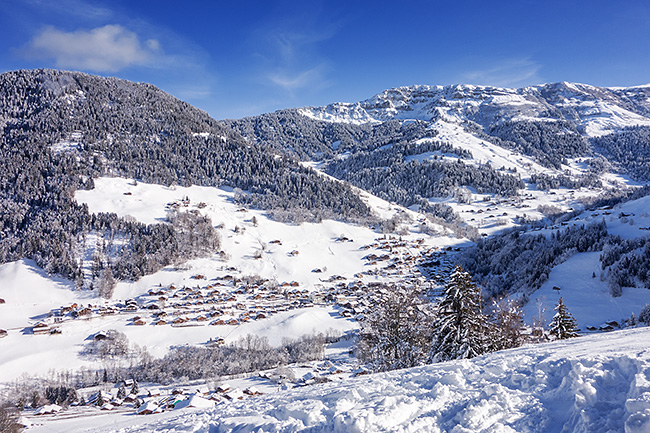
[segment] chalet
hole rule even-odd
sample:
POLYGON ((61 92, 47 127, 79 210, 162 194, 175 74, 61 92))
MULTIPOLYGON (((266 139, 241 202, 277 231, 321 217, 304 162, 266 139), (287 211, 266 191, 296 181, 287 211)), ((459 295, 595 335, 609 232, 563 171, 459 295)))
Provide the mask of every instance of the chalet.
POLYGON ((243 399, 245 395, 242 390, 238 389, 234 389, 230 390, 223 395, 229 400, 237 400, 235 399, 241 400, 243 399))
POLYGON ((124 403, 132 403, 136 401, 137 399, 137 395, 133 394, 129 394, 125 396, 123 400, 124 403))
POLYGON ((214 339, 211 338, 206 344, 210 347, 213 347, 223 345, 225 344, 225 340, 224 338, 220 338, 214 339))
POLYGON ((151 400, 142 405, 138 408, 137 413, 139 415, 146 415, 163 412, 163 410, 156 402, 151 400))
POLYGON ((227 323, 223 320, 221 319, 217 319, 219 320, 216 320, 212 322, 211 321, 211 325, 224 325, 227 323))
POLYGON ((34 414, 34 415, 41 416, 39 415, 54 414, 60 412, 62 409, 62 407, 58 405, 54 404, 50 405, 45 405, 38 409, 34 414))
POLYGON ((39 322, 32 327, 33 334, 45 334, 50 332, 50 328, 49 325, 43 322, 39 322))
POLYGON ((114 399, 114 397, 111 393, 104 391, 98 391, 98 392, 91 395, 87 400, 87 404, 90 405, 96 405, 98 400, 101 396, 101 401, 105 402, 109 402, 114 399))
POLYGON ((108 338, 108 334, 102 331, 100 331, 98 332, 92 336, 93 340, 98 341, 104 340, 108 338))
POLYGON ((78 316, 87 316, 92 314, 92 309, 88 307, 86 307, 77 311, 78 316))
POLYGON ((245 394, 252 396, 258 396, 263 394, 263 393, 259 391, 256 387, 252 386, 247 388, 242 392, 245 394))
POLYGON ((140 318, 138 319, 133 321, 133 324, 137 326, 142 326, 146 324, 146 321, 144 319, 140 318))
POLYGON ((0 329, 0 338, 2 338, 7 337, 8 333, 6 330, 2 329, 0 329))

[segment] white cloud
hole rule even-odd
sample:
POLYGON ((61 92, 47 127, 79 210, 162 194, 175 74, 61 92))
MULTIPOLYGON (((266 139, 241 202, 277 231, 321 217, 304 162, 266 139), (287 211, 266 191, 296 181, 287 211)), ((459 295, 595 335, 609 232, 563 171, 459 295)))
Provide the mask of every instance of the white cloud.
POLYGON ((136 34, 119 25, 108 25, 90 30, 79 30, 72 32, 67 32, 48 26, 32 39, 27 45, 25 55, 30 58, 43 60, 53 59, 57 68, 81 69, 96 72, 116 72, 130 66, 152 66, 155 59, 160 53, 159 41, 151 39, 142 43, 136 34))
POLYGON ((290 72, 284 71, 269 75, 269 78, 273 83, 288 91, 291 91, 310 86, 317 85, 321 85, 325 82, 324 75, 325 64, 320 65, 315 67, 301 72, 290 72))
POLYGON ((499 87, 509 87, 514 88, 543 83, 543 79, 539 76, 539 72, 541 65, 527 58, 521 59, 508 59, 479 70, 470 71, 462 75, 462 82, 469 84, 483 85, 499 87))

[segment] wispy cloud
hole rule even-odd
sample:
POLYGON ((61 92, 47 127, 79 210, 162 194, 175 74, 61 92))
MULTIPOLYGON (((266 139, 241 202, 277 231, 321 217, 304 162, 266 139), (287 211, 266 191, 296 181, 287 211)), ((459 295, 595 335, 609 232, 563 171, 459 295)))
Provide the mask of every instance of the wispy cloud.
POLYGON ((509 59, 490 65, 485 68, 471 71, 461 74, 461 79, 463 83, 501 87, 520 87, 540 83, 544 81, 539 74, 541 68, 540 64, 528 58, 522 58, 518 59, 509 59))
POLYGON ((114 15, 112 10, 84 0, 58 0, 54 2, 50 0, 20 0, 25 4, 31 7, 49 15, 74 16, 80 19, 86 20, 93 19, 106 19, 114 15))
POLYGON ((301 88, 316 85, 321 86, 328 82, 325 76, 327 68, 327 64, 322 64, 307 70, 297 72, 288 70, 283 71, 279 70, 274 73, 269 75, 271 82, 284 89, 291 92, 301 88))
POLYGON ((162 54, 159 42, 155 39, 149 39, 142 42, 137 34, 121 26, 112 24, 88 30, 79 30, 71 32, 66 32, 51 26, 46 27, 31 40, 25 48, 24 53, 26 58, 41 60, 54 60, 56 67, 86 70, 96 72, 116 72, 131 66, 151 66, 156 58, 162 54))
POLYGON ((316 88, 321 89, 329 85, 328 75, 331 70, 330 61, 323 52, 322 43, 329 40, 337 34, 341 26, 340 22, 325 17, 320 9, 310 10, 299 10, 290 15, 262 26, 254 33, 251 43, 254 48, 256 56, 260 62, 260 69, 266 82, 284 92, 294 93, 310 88, 316 88))

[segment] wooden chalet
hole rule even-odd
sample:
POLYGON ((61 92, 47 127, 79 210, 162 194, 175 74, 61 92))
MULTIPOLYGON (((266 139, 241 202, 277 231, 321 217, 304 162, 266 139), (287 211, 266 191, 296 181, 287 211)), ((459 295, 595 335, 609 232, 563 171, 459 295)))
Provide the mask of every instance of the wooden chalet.
POLYGON ((33 334, 49 334, 51 328, 50 327, 47 323, 41 322, 36 323, 32 328, 33 334))

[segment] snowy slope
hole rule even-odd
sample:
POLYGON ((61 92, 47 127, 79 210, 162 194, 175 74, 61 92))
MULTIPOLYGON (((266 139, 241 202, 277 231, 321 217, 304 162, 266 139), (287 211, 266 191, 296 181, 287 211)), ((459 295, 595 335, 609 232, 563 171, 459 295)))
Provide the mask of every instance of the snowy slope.
POLYGON ((166 432, 179 431, 206 432, 382 432, 617 432, 640 433, 650 431, 650 371, 649 328, 640 328, 515 349, 467 360, 444 363, 278 392, 234 402, 218 404, 214 409, 186 409, 148 417, 138 417, 116 414, 80 419, 60 417, 40 418, 33 432, 166 432))
MULTIPOLYGON (((210 321, 196 323, 197 314, 186 313, 194 327, 154 326, 151 312, 145 310, 116 314, 93 314, 74 320, 67 316, 58 316, 57 311, 74 303, 97 310, 103 307, 112 307, 129 298, 137 298, 142 305, 148 305, 157 299, 146 295, 149 290, 171 287, 196 287, 224 281, 229 276, 240 278, 259 276, 279 283, 297 283, 300 290, 317 291, 339 283, 328 283, 334 277, 343 281, 390 281, 395 278, 378 273, 357 275, 377 268, 368 264, 364 257, 379 250, 364 248, 383 236, 369 228, 330 220, 320 223, 286 224, 271 220, 261 211, 242 209, 233 202, 234 191, 226 189, 193 186, 188 188, 136 183, 122 178, 102 178, 95 180, 95 190, 77 192, 76 200, 87 204, 91 212, 114 212, 148 224, 164 223, 168 210, 167 204, 189 199, 187 210, 197 210, 210 217, 219 230, 225 255, 218 254, 190 261, 179 266, 170 266, 134 282, 125 281, 117 283, 112 300, 108 301, 96 297, 94 292, 74 290, 71 282, 49 276, 28 260, 0 265, 0 297, 7 302, 0 305, 0 328, 8 331, 7 338, 0 338, 0 382, 10 382, 23 374, 44 375, 50 371, 95 367, 101 362, 82 353, 91 336, 98 332, 113 329, 124 333, 131 343, 144 347, 155 357, 161 357, 173 346, 185 344, 202 345, 210 339, 223 338, 228 343, 250 334, 265 337, 274 345, 280 344, 283 338, 297 338, 305 334, 332 332, 337 335, 359 327, 358 321, 340 316, 338 308, 330 304, 280 311, 267 318, 226 326, 209 326, 210 321), (33 335, 32 326, 42 321, 63 332, 55 335, 33 335), (143 316, 147 325, 134 327, 133 317, 143 316), (336 241, 340 237, 348 238, 346 242, 336 241)), ((399 211, 410 214, 413 220, 407 224, 411 233, 402 237, 406 240, 424 239, 421 248, 467 245, 466 240, 441 236, 434 238, 419 233, 418 214, 365 194, 364 199, 382 217, 389 218, 399 211)), ((91 252, 85 254, 84 268, 90 269, 91 252)), ((250 308, 256 301, 245 300, 248 296, 236 295, 250 308)), ((231 283, 221 290, 234 292, 238 286, 231 283)), ((87 248, 91 249, 98 239, 89 237, 87 248)))

